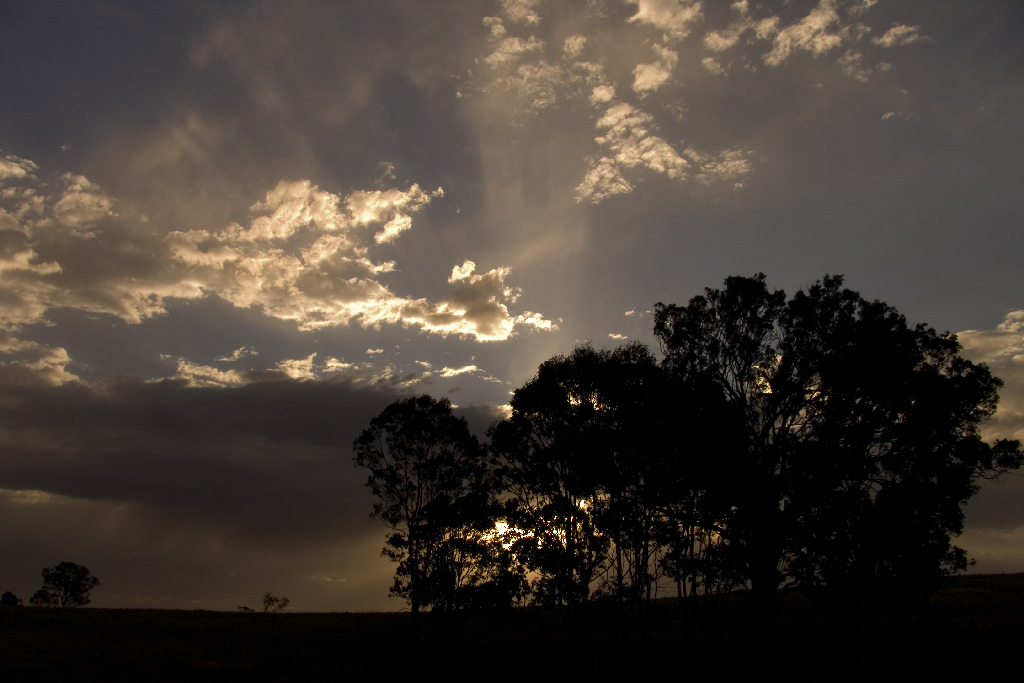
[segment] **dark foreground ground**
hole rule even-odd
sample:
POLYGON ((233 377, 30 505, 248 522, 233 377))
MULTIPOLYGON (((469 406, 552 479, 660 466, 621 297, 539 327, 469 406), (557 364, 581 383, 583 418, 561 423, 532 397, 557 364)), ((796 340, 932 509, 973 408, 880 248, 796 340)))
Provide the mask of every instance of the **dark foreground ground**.
POLYGON ((0 610, 0 681, 169 681, 174 680, 431 681, 568 681, 773 680, 796 681, 867 680, 958 681, 1021 680, 1020 646, 1024 645, 1024 574, 967 576, 947 579, 943 588, 924 605, 873 610, 864 618, 827 618, 801 595, 789 595, 783 603, 778 626, 767 633, 756 631, 748 620, 745 596, 738 594, 719 606, 710 624, 699 609, 686 610, 674 601, 661 601, 642 615, 612 606, 598 606, 580 614, 526 609, 504 614, 423 615, 414 633, 408 614, 252 614, 202 611, 10 608, 0 610))

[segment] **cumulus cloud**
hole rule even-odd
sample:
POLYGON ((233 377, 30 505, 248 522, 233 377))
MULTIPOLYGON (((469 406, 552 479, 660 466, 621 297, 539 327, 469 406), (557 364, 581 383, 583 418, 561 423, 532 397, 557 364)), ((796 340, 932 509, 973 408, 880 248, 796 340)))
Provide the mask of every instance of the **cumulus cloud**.
POLYGON ((517 110, 536 113, 556 106, 562 100, 603 82, 602 67, 598 64, 581 59, 587 43, 586 36, 575 34, 563 39, 561 55, 546 55, 547 43, 533 35, 525 36, 510 36, 501 18, 491 17, 483 20, 490 30, 490 53, 482 60, 489 69, 488 81, 483 88, 485 92, 497 93, 514 97, 517 110))
POLYGON ((318 354, 314 353, 302 359, 282 360, 277 363, 277 368, 291 379, 304 381, 317 379, 317 375, 314 371, 313 365, 314 359, 318 354))
POLYGON ((0 326, 9 329, 44 320, 47 310, 63 306, 93 313, 111 314, 133 323, 165 312, 167 298, 195 299, 204 295, 182 266, 171 259, 161 236, 148 229, 142 216, 122 216, 116 209, 116 202, 94 183, 79 175, 64 174, 51 186, 28 174, 0 180, 0 209, 4 228, 0 232, 0 279, 8 305, 0 311, 0 326))
POLYGON ((509 35, 501 17, 485 17, 482 22, 490 31, 492 52, 484 58, 485 63, 492 67, 515 64, 523 55, 543 51, 544 43, 533 36, 525 38, 509 35))
POLYGON ((580 56, 586 44, 587 40, 585 36, 579 34, 575 34, 565 39, 563 50, 564 56, 568 59, 574 59, 580 56))
POLYGON ((118 215, 113 210, 113 199, 103 192, 101 188, 83 176, 72 174, 65 174, 61 177, 65 184, 65 189, 53 207, 53 215, 58 223, 85 237, 94 237, 93 227, 102 219, 118 215))
POLYGON ((957 337, 963 348, 963 355, 976 362, 983 362, 989 365, 993 374, 1004 381, 1004 387, 1000 394, 1000 404, 992 422, 986 426, 985 433, 988 438, 1014 438, 1024 440, 1024 309, 1008 312, 1003 322, 993 329, 983 330, 966 330, 958 333, 957 337))
POLYGON ((439 372, 439 376, 443 378, 448 378, 460 375, 480 372, 480 368, 475 365, 468 365, 458 368, 445 367, 439 372))
POLYGON ((641 167, 663 174, 671 178, 681 178, 686 173, 688 163, 671 145, 662 138, 652 134, 653 116, 626 103, 617 103, 607 109, 595 125, 603 134, 596 137, 596 142, 608 148, 611 154, 592 163, 583 182, 577 188, 577 200, 597 202, 609 196, 630 192, 633 186, 622 176, 622 170, 641 167))
POLYGON ((255 357, 259 355, 254 346, 237 348, 229 355, 218 357, 217 360, 224 362, 235 362, 245 358, 255 357))
POLYGON ((189 387, 217 387, 238 386, 248 383, 250 379, 249 373, 235 369, 223 371, 211 366, 206 366, 194 363, 180 357, 177 361, 176 371, 174 378, 184 381, 189 387))
POLYGON ((695 170, 693 174, 696 181, 707 186, 722 183, 731 184, 734 189, 742 188, 744 179, 752 170, 751 151, 740 148, 731 149, 712 154, 703 153, 693 148, 686 148, 685 153, 695 170))
MULTIPOLYGON (((967 330, 957 333, 962 349, 962 355, 976 362, 986 363, 993 374, 1004 382, 997 411, 992 419, 982 427, 982 435, 987 441, 1002 438, 1024 440, 1024 310, 1014 310, 1007 313, 1002 323, 991 329, 967 330)), ((977 559, 979 571, 1014 571, 1022 559, 1021 541, 1024 530, 1024 480, 1020 477, 1004 477, 997 482, 984 482, 980 493, 971 502, 968 508, 968 529, 957 542, 977 559)))
POLYGON ((71 360, 65 348, 50 346, 31 341, 23 340, 0 331, 0 382, 14 386, 27 385, 57 386, 68 383, 80 381, 78 377, 69 371, 67 367, 71 360))
POLYGON ((703 47, 712 54, 702 59, 702 66, 708 71, 717 75, 726 75, 734 65, 753 70, 755 66, 743 53, 733 54, 733 58, 724 63, 720 56, 725 52, 756 43, 770 43, 768 51, 761 54, 761 62, 776 68, 802 52, 818 58, 831 53, 839 53, 836 63, 844 73, 860 81, 867 81, 872 75, 892 69, 887 62, 873 62, 867 51, 873 46, 885 48, 916 43, 928 40, 920 32, 920 27, 895 24, 881 36, 870 38, 873 29, 861 21, 875 4, 875 0, 864 0, 855 3, 836 0, 821 0, 804 16, 783 26, 782 18, 771 13, 771 5, 759 2, 752 8, 749 0, 739 0, 731 4, 731 17, 725 26, 711 29, 704 35, 703 47))
MULTIPOLYGON (((438 380, 472 376, 474 382, 500 383, 504 381, 489 374, 473 361, 460 366, 445 366, 436 370, 427 360, 403 364, 396 359, 383 359, 383 349, 368 349, 366 353, 371 356, 371 360, 350 362, 339 358, 313 353, 305 357, 281 360, 266 368, 248 369, 227 366, 221 367, 194 362, 185 358, 163 357, 167 361, 174 362, 174 374, 152 382, 178 381, 189 387, 207 389, 225 389, 284 381, 299 382, 344 382, 353 387, 367 387, 404 393, 428 390, 438 380)), ((230 357, 217 358, 217 363, 234 363, 230 357)), ((0 364, 0 380, 13 373, 4 374, 0 364)), ((44 385, 35 378, 33 385, 44 385)))
POLYGON ((626 0, 628 4, 636 5, 636 13, 630 18, 631 22, 648 25, 665 32, 674 39, 681 39, 689 35, 693 27, 703 19, 701 4, 700 0, 626 0))
MULTIPOLYGON (((37 167, 29 161, 7 156, 0 186, 0 292, 0 329, 16 330, 27 324, 43 322, 48 311, 60 307, 113 315, 133 324, 166 312, 170 299, 196 299, 214 295, 242 308, 256 308, 269 317, 293 321, 301 331, 356 323, 367 327, 388 324, 416 325, 427 331, 490 341, 507 339, 517 327, 552 328, 552 322, 529 311, 517 317, 508 310, 519 291, 505 284, 510 269, 503 267, 453 280, 451 292, 440 302, 397 295, 380 278, 395 269, 395 262, 373 260, 369 254, 375 246, 391 243, 412 228, 412 216, 444 194, 441 188, 429 192, 417 186, 352 192, 344 197, 321 189, 308 180, 282 181, 251 206, 253 216, 246 226, 234 222, 219 230, 197 229, 162 234, 148 227, 143 217, 119 210, 117 202, 84 176, 64 174, 53 190, 36 178, 37 167)), ((281 371, 302 376, 302 368, 291 366, 281 371)))
POLYGON ((539 23, 541 19, 536 10, 543 0, 501 0, 501 9, 502 15, 510 21, 515 23, 530 24, 535 24, 539 23))
POLYGON ((25 159, 12 155, 4 155, 0 160, 0 180, 17 179, 29 177, 33 177, 34 173, 38 170, 38 166, 30 160, 25 159))
MULTIPOLYGON (((635 10, 622 24, 602 27, 617 36, 616 43, 649 46, 655 59, 627 66, 622 60, 634 50, 609 51, 594 26, 622 22, 622 15, 594 11, 559 16, 559 22, 541 22, 541 3, 528 3, 528 9, 504 5, 500 15, 483 20, 490 33, 489 52, 482 55, 482 93, 507 99, 500 111, 537 117, 557 111, 562 115, 583 111, 577 104, 590 103, 597 149, 581 153, 584 168, 573 195, 578 202, 600 203, 611 197, 633 193, 644 172, 652 172, 680 182, 694 181, 704 185, 723 181, 735 189, 743 186, 743 177, 753 171, 754 152, 741 144, 705 150, 682 149, 664 130, 676 131, 685 119, 679 112, 693 105, 650 96, 677 82, 682 59, 696 58, 692 66, 722 77, 734 70, 756 71, 764 65, 779 67, 802 53, 818 59, 830 55, 840 71, 861 82, 893 67, 877 58, 877 48, 916 43, 920 36, 919 28, 897 24, 872 41, 872 28, 863 22, 874 1, 847 2, 819 0, 794 18, 781 19, 778 3, 731 2, 726 12, 713 12, 705 18, 702 2, 685 0, 626 0, 635 10), (682 50, 682 39, 703 28, 697 50, 682 50), (661 33, 652 37, 651 28, 661 33)), ((516 125, 530 125, 517 117, 516 125)))
POLYGON ((745 0, 732 3, 731 8, 735 15, 728 25, 722 29, 709 31, 705 34, 703 42, 705 48, 716 53, 723 52, 737 45, 745 34, 752 32, 755 38, 762 40, 770 39, 778 32, 779 18, 775 16, 758 19, 753 18, 750 13, 749 3, 745 0))
POLYGON ((920 32, 920 26, 909 26, 901 24, 894 24, 886 33, 879 37, 874 38, 872 42, 883 47, 892 47, 915 44, 921 42, 925 42, 929 39, 920 32))
POLYGON ((963 348, 964 354, 979 362, 991 363, 1014 359, 1024 355, 1024 310, 1017 310, 1007 313, 1006 318, 996 328, 987 330, 966 330, 958 333, 957 337, 963 348))
POLYGON ((702 59, 702 65, 704 69, 717 76, 722 76, 726 74, 726 70, 718 59, 714 57, 706 57, 702 59))
POLYGON ((654 63, 642 64, 637 66, 634 70, 633 90, 638 93, 645 93, 656 90, 663 85, 671 78, 672 72, 678 62, 678 53, 660 45, 654 44, 653 49, 658 58, 654 63))
POLYGON ((631 193, 634 185, 624 176, 629 169, 643 169, 664 175, 669 178, 683 180, 691 177, 705 186, 727 181, 737 188, 742 187, 742 178, 752 171, 751 153, 741 148, 714 153, 703 153, 689 147, 682 154, 661 137, 652 133, 653 116, 626 103, 616 103, 605 111, 595 124, 602 133, 594 139, 607 148, 610 154, 591 159, 585 178, 577 187, 576 195, 577 201, 599 202, 617 194, 631 193))
POLYGON ((506 285, 505 280, 511 270, 506 267, 495 268, 484 273, 476 273, 476 263, 466 260, 462 265, 454 267, 448 281, 453 285, 449 293, 436 305, 428 305, 420 301, 408 303, 402 315, 431 332, 472 336, 481 341, 505 340, 512 334, 516 325, 546 330, 557 329, 557 325, 552 321, 530 311, 517 316, 510 316, 507 304, 514 303, 522 293, 520 289, 506 285))
MULTIPOLYGON (((561 38, 561 56, 547 55, 546 41, 535 35, 511 35, 506 17, 491 17, 484 21, 491 34, 491 53, 482 60, 490 67, 483 89, 485 93, 514 97, 511 109, 538 115, 560 107, 561 103, 585 101, 592 105, 596 150, 582 159, 585 167, 573 194, 578 202, 599 203, 611 197, 632 193, 644 171, 683 181, 693 177, 705 185, 716 179, 730 180, 738 188, 740 176, 751 171, 750 153, 739 148, 709 152, 690 159, 656 130, 658 116, 616 96, 620 89, 607 72, 609 54, 585 54, 600 49, 600 43, 592 44, 583 33, 573 33, 567 38, 561 38), (702 172, 690 174, 704 164, 702 172)), ((700 3, 639 0, 627 26, 659 28, 663 33, 662 40, 650 45, 655 59, 632 67, 632 81, 623 88, 641 99, 671 83, 679 63, 679 52, 667 42, 685 36, 702 18, 700 3)), ((748 17, 748 25, 737 33, 761 25, 748 17)))
POLYGON ((804 18, 782 29, 776 34, 772 50, 763 58, 766 64, 774 66, 781 64, 796 52, 805 51, 815 56, 820 56, 839 47, 842 42, 842 38, 838 31, 840 20, 835 0, 821 0, 817 6, 804 18))

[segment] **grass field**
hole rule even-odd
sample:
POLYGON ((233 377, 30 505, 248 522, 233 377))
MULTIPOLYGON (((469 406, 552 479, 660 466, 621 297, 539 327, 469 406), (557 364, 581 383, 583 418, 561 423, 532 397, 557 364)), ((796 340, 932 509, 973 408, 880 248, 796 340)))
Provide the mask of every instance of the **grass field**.
POLYGON ((912 608, 889 607, 849 622, 824 619, 809 601, 794 593, 783 601, 778 627, 765 636, 750 628, 744 594, 736 595, 721 605, 710 623, 696 604, 688 611, 673 600, 661 600, 642 614, 613 605, 598 605, 577 613, 532 609, 500 614, 424 614, 414 632, 409 613, 252 614, 207 611, 10 608, 0 610, 0 681, 53 681, 292 680, 313 681, 458 680, 521 681, 685 680, 697 676, 719 680, 994 680, 1006 675, 1019 681, 1016 651, 1024 636, 1024 574, 963 576, 946 579, 942 589, 926 603, 912 608))

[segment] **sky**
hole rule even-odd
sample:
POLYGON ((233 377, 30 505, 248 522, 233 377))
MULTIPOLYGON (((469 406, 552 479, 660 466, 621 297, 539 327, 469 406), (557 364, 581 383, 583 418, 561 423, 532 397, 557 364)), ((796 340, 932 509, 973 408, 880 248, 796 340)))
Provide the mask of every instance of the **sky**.
MULTIPOLYGON (((828 274, 843 274, 848 287, 894 306, 911 321, 958 333, 966 357, 988 364, 1006 384, 987 438, 1024 438, 1024 4, 1016 1, 904 0, 432 0, 224 2, 213 1, 9 0, 0 4, 0 548, 0 587, 27 599, 41 583, 40 570, 66 560, 85 565, 101 580, 94 606, 223 609, 259 605, 264 590, 288 597, 296 610, 398 610, 404 605, 386 597, 394 567, 379 555, 386 529, 368 516, 373 502, 352 462, 351 442, 388 403, 417 393, 448 397, 480 437, 541 362, 587 341, 600 348, 638 340, 656 349, 650 311, 657 301, 682 304, 731 275, 766 274, 770 286, 794 293, 828 274)), ((986 484, 967 507, 966 547, 980 572, 1024 571, 1024 476, 986 484)))

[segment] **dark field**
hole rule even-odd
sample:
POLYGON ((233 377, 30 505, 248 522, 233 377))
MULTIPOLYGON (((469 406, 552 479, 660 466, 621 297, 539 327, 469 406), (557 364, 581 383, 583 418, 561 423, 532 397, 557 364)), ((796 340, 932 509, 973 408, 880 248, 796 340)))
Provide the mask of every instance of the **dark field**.
POLYGON ((568 681, 734 679, 803 681, 887 679, 985 681, 1007 676, 1019 681, 1018 649, 1024 636, 1024 574, 964 576, 947 579, 941 591, 917 607, 888 607, 865 615, 865 620, 824 618, 811 602, 794 593, 784 600, 778 626, 769 635, 758 635, 748 622, 745 595, 737 595, 720 605, 711 624, 696 606, 688 611, 673 600, 661 600, 643 615, 608 604, 573 614, 533 609, 501 614, 424 614, 415 633, 408 614, 253 614, 203 611, 11 608, 0 610, 0 681, 303 680, 436 680, 532 681, 559 679, 568 681))

